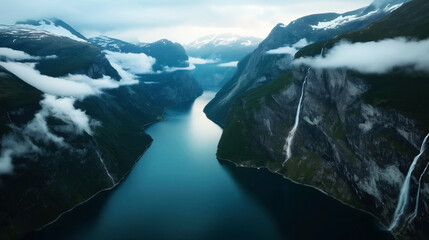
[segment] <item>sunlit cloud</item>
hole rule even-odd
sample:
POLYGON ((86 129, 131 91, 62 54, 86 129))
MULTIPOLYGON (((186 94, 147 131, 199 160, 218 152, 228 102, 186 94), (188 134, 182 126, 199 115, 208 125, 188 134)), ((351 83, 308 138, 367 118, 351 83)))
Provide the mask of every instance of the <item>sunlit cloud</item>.
POLYGON ((410 67, 418 71, 424 71, 429 72, 429 39, 420 41, 410 40, 403 38, 397 38, 395 39, 389 39, 373 42, 357 43, 341 42, 326 53, 325 56, 310 57, 306 57, 295 60, 293 64, 305 64, 317 68, 347 68, 364 73, 375 73, 380 74, 388 72, 397 67, 410 67))
POLYGON ((209 0, 161 1, 144 1, 130 0, 126 1, 100 0, 87 1, 43 0, 26 2, 13 0, 4 0, 0 12, 0 23, 12 23, 16 20, 53 17, 61 18, 89 37, 101 34, 132 41, 152 42, 164 38, 183 43, 188 43, 200 37, 211 34, 217 34, 231 32, 242 35, 265 38, 274 26, 281 22, 286 24, 295 19, 310 14, 325 12, 343 12, 356 9, 368 5, 372 0, 311 0, 307 1, 287 0, 243 0, 231 1, 221 0, 214 2, 209 0))

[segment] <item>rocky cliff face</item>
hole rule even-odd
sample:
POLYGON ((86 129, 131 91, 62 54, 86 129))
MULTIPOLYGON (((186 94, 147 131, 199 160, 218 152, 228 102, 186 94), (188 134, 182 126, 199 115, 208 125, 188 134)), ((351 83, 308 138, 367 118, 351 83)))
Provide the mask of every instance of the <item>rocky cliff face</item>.
POLYGON ((287 25, 279 24, 274 28, 269 35, 258 47, 255 51, 246 58, 240 61, 241 69, 239 68, 233 78, 220 90, 216 96, 207 106, 204 111, 210 119, 221 124, 225 123, 228 111, 235 100, 242 94, 256 87, 261 86, 273 80, 285 71, 290 69, 290 64, 296 51, 309 44, 329 39, 343 33, 363 28, 387 15, 398 8, 406 0, 390 2, 382 1, 377 1, 364 8, 342 14, 330 13, 309 15, 291 22, 287 25))
MULTIPOLYGON (((293 81, 288 83, 276 93, 266 97, 258 98, 256 107, 244 99, 235 104, 246 110, 244 114, 235 111, 230 116, 231 128, 235 128, 234 133, 228 126, 219 144, 218 158, 231 159, 238 164, 257 167, 264 166, 298 182, 311 185, 346 203, 374 214, 387 226, 391 223, 402 183, 412 160, 418 153, 427 129, 422 124, 404 116, 393 109, 382 109, 365 103, 361 96, 370 88, 366 81, 343 69, 331 70, 309 70, 305 67, 293 69, 293 81), (293 124, 303 81, 307 75, 307 82, 302 107, 301 119, 292 148, 292 156, 282 167, 281 163, 285 161, 284 146, 287 134, 293 124), (240 134, 243 140, 239 143, 233 143, 228 140, 231 134, 240 134), (239 148, 234 151, 249 151, 248 155, 239 156, 232 154, 231 148, 239 148)), ((422 184, 421 209, 416 220, 399 232, 407 234, 411 232, 422 238, 428 234, 422 226, 428 225, 429 181, 427 174, 422 184)), ((411 213, 416 202, 417 182, 429 158, 429 153, 424 153, 412 177, 410 206, 406 212, 411 213)))
POLYGON ((161 120, 165 108, 193 100, 201 94, 201 88, 188 71, 182 69, 188 66, 184 47, 162 40, 154 44, 154 48, 145 48, 149 53, 152 49, 162 60, 156 64, 149 56, 133 55, 131 61, 126 54, 118 57, 122 62, 112 62, 99 47, 90 43, 72 28, 46 20, 25 22, 20 25, 0 26, 0 148, 0 239, 16 239, 55 220, 60 214, 85 201, 100 191, 113 188, 125 177, 153 140, 143 131, 146 125, 161 120), (129 71, 130 63, 135 71, 149 70, 151 74, 140 74, 129 71), (42 29, 47 25, 56 31, 50 32, 42 29), (177 69, 166 71, 164 67, 176 67, 177 69), (155 73, 159 68, 166 72, 155 73), (161 58, 171 57, 167 62, 161 58), (178 51, 169 55, 174 48, 178 51), (135 58, 141 61, 136 64, 135 58))
MULTIPOLYGON (((248 91, 235 101, 227 118, 225 128, 218 146, 218 159, 227 159, 244 166, 265 167, 297 182, 313 186, 348 204, 371 213, 378 217, 386 228, 391 226, 399 199, 400 192, 414 158, 419 154, 424 138, 429 132, 428 118, 429 113, 424 106, 428 103, 425 91, 420 89, 427 89, 429 76, 424 72, 416 72, 407 68, 397 68, 382 74, 362 74, 342 68, 314 69, 304 65, 294 65, 290 72, 285 71, 268 84, 248 91), (301 113, 298 117, 299 121, 291 148, 291 157, 287 160, 287 138, 296 121, 297 109, 302 96, 301 113)), ((303 49, 295 56, 320 55, 322 49, 326 52, 338 42, 345 39, 352 42, 364 42, 380 40, 380 37, 393 38, 401 36, 424 40, 429 36, 429 32, 424 27, 428 21, 427 10, 429 6, 428 1, 416 0, 406 4, 390 15, 364 29, 341 35, 331 40, 314 44, 303 49)), ((424 171, 429 161, 429 152, 425 151, 420 157, 410 178, 410 187, 408 205, 404 208, 404 212, 393 232, 399 238, 426 239, 429 233, 427 229, 429 212, 429 175, 424 171), (416 203, 418 208, 416 218, 410 222, 416 203), (421 195, 417 200, 419 190, 421 195)))

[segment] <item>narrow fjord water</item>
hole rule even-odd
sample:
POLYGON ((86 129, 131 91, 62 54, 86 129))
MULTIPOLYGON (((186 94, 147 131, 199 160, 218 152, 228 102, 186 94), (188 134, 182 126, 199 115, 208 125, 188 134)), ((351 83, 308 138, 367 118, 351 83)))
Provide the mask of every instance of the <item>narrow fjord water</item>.
POLYGON ((222 130, 204 116, 203 108, 214 95, 214 92, 206 92, 193 103, 167 112, 164 121, 151 126, 146 130, 154 139, 153 144, 140 160, 126 179, 114 190, 102 193, 64 216, 57 222, 39 232, 34 233, 29 239, 159 239, 323 239, 392 239, 391 235, 379 229, 378 223, 373 217, 346 206, 314 189, 296 184, 268 171, 245 168, 237 168, 227 163, 219 163, 215 155, 217 146, 222 130))

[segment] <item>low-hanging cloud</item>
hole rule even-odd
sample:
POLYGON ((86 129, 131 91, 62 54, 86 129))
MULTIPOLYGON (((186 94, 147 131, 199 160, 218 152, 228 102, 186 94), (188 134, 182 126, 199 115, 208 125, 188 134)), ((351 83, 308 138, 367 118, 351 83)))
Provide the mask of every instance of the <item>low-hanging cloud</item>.
POLYGON ((9 60, 17 61, 30 60, 52 59, 53 59, 57 57, 58 56, 53 55, 41 57, 39 56, 33 56, 26 53, 22 51, 16 50, 10 48, 0 47, 0 57, 3 57, 9 60))
POLYGON ((265 53, 273 55, 278 54, 288 54, 294 56, 298 51, 297 49, 292 47, 286 46, 287 47, 282 47, 275 49, 273 49, 269 50, 265 53))
POLYGON ((210 64, 219 62, 219 60, 217 59, 206 59, 193 57, 189 57, 189 61, 188 59, 189 64, 199 65, 210 64))
POLYGON ((85 132, 90 135, 93 135, 90 127, 90 121, 88 116, 83 111, 79 109, 75 109, 74 105, 75 99, 70 97, 57 98, 57 97, 50 95, 45 95, 45 99, 41 100, 42 109, 47 111, 46 115, 50 115, 67 123, 75 126, 77 133, 81 134, 81 133, 85 132))
POLYGON ((41 151, 39 145, 52 143, 61 148, 69 148, 70 146, 66 143, 64 138, 53 133, 49 128, 46 118, 53 117, 62 121, 69 127, 65 128, 67 135, 72 134, 81 134, 84 132, 92 136, 91 125, 97 124, 89 118, 81 109, 75 109, 74 105, 75 99, 71 97, 57 97, 49 94, 45 94, 44 99, 40 102, 41 110, 35 114, 34 118, 22 127, 18 127, 12 123, 10 127, 12 131, 6 135, 1 140, 0 167, 0 174, 11 173, 13 170, 13 158, 25 156, 30 153, 37 153, 41 151))
POLYGON ((289 46, 280 47, 276 49, 273 49, 266 51, 266 54, 272 55, 276 55, 281 54, 279 55, 288 54, 294 56, 299 50, 300 49, 312 43, 308 42, 306 38, 303 38, 301 39, 295 43, 289 46))
POLYGON ((122 53, 118 52, 104 51, 108 60, 112 63, 119 65, 124 70, 133 74, 144 74, 153 73, 152 66, 156 63, 156 59, 147 55, 143 53, 122 53))
POLYGON ((42 75, 39 71, 35 69, 35 63, 5 62, 0 62, 0 66, 2 66, 15 75, 30 85, 45 93, 57 96, 62 96, 82 98, 87 97, 85 96, 100 94, 102 89, 107 89, 116 88, 123 84, 128 84, 128 82, 119 82, 107 76, 99 79, 93 79, 85 75, 74 75, 70 74, 64 77, 53 77, 42 75))
POLYGON ((223 63, 216 65, 219 67, 237 67, 238 65, 238 61, 233 61, 231 62, 223 63))
POLYGON ((327 52, 325 56, 309 57, 300 58, 294 61, 295 65, 304 64, 317 68, 346 68, 358 71, 364 73, 370 73, 379 74, 386 73, 397 67, 410 67, 417 71, 422 71, 429 72, 429 39, 419 41, 413 40, 408 40, 405 38, 396 38, 394 39, 387 39, 379 41, 360 43, 356 43, 342 42, 337 45, 327 52))

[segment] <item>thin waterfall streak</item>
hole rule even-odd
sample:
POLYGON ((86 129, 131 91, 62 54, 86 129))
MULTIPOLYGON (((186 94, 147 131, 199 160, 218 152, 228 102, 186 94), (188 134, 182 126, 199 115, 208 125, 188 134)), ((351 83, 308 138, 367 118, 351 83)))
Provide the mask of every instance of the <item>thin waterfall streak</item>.
POLYGON ((409 200, 409 192, 410 182, 411 176, 420 157, 424 152, 426 148, 426 144, 428 137, 429 139, 429 133, 424 139, 422 145, 421 145, 419 154, 414 158, 412 163, 409 169, 403 184, 401 188, 399 198, 392 222, 388 229, 391 231, 392 230, 397 227, 398 224, 401 217, 404 213, 404 212, 409 200))
POLYGON ((305 92, 305 88, 308 77, 309 72, 311 68, 308 68, 307 73, 302 86, 301 95, 299 101, 296 114, 295 121, 293 128, 290 131, 286 140, 286 143, 284 147, 284 151, 286 152, 286 158, 284 162, 283 161, 282 166, 289 160, 292 154, 291 153, 291 147, 297 128, 299 124, 300 115, 303 97, 305 92))
MULTIPOLYGON (((298 128, 302 102, 305 91, 305 87, 308 79, 308 75, 311 69, 312 68, 308 68, 307 73, 302 86, 301 96, 299 102, 297 109, 294 126, 288 134, 288 137, 286 138, 286 142, 283 149, 286 155, 286 157, 282 164, 282 168, 286 162, 292 157, 291 148, 293 141, 297 128, 298 128)), ((323 57, 324 47, 322 47, 321 51, 320 56, 323 57)))
POLYGON ((408 221, 409 225, 416 217, 418 212, 419 198, 420 198, 421 184, 422 179, 426 172, 429 166, 429 162, 428 162, 425 168, 420 176, 418 185, 418 189, 416 197, 416 202, 414 211, 410 216, 408 221))
POLYGON ((106 173, 111 180, 114 187, 115 183, 116 184, 113 178, 109 172, 104 162, 104 161, 101 156, 99 152, 97 150, 96 152, 104 168, 106 173))

